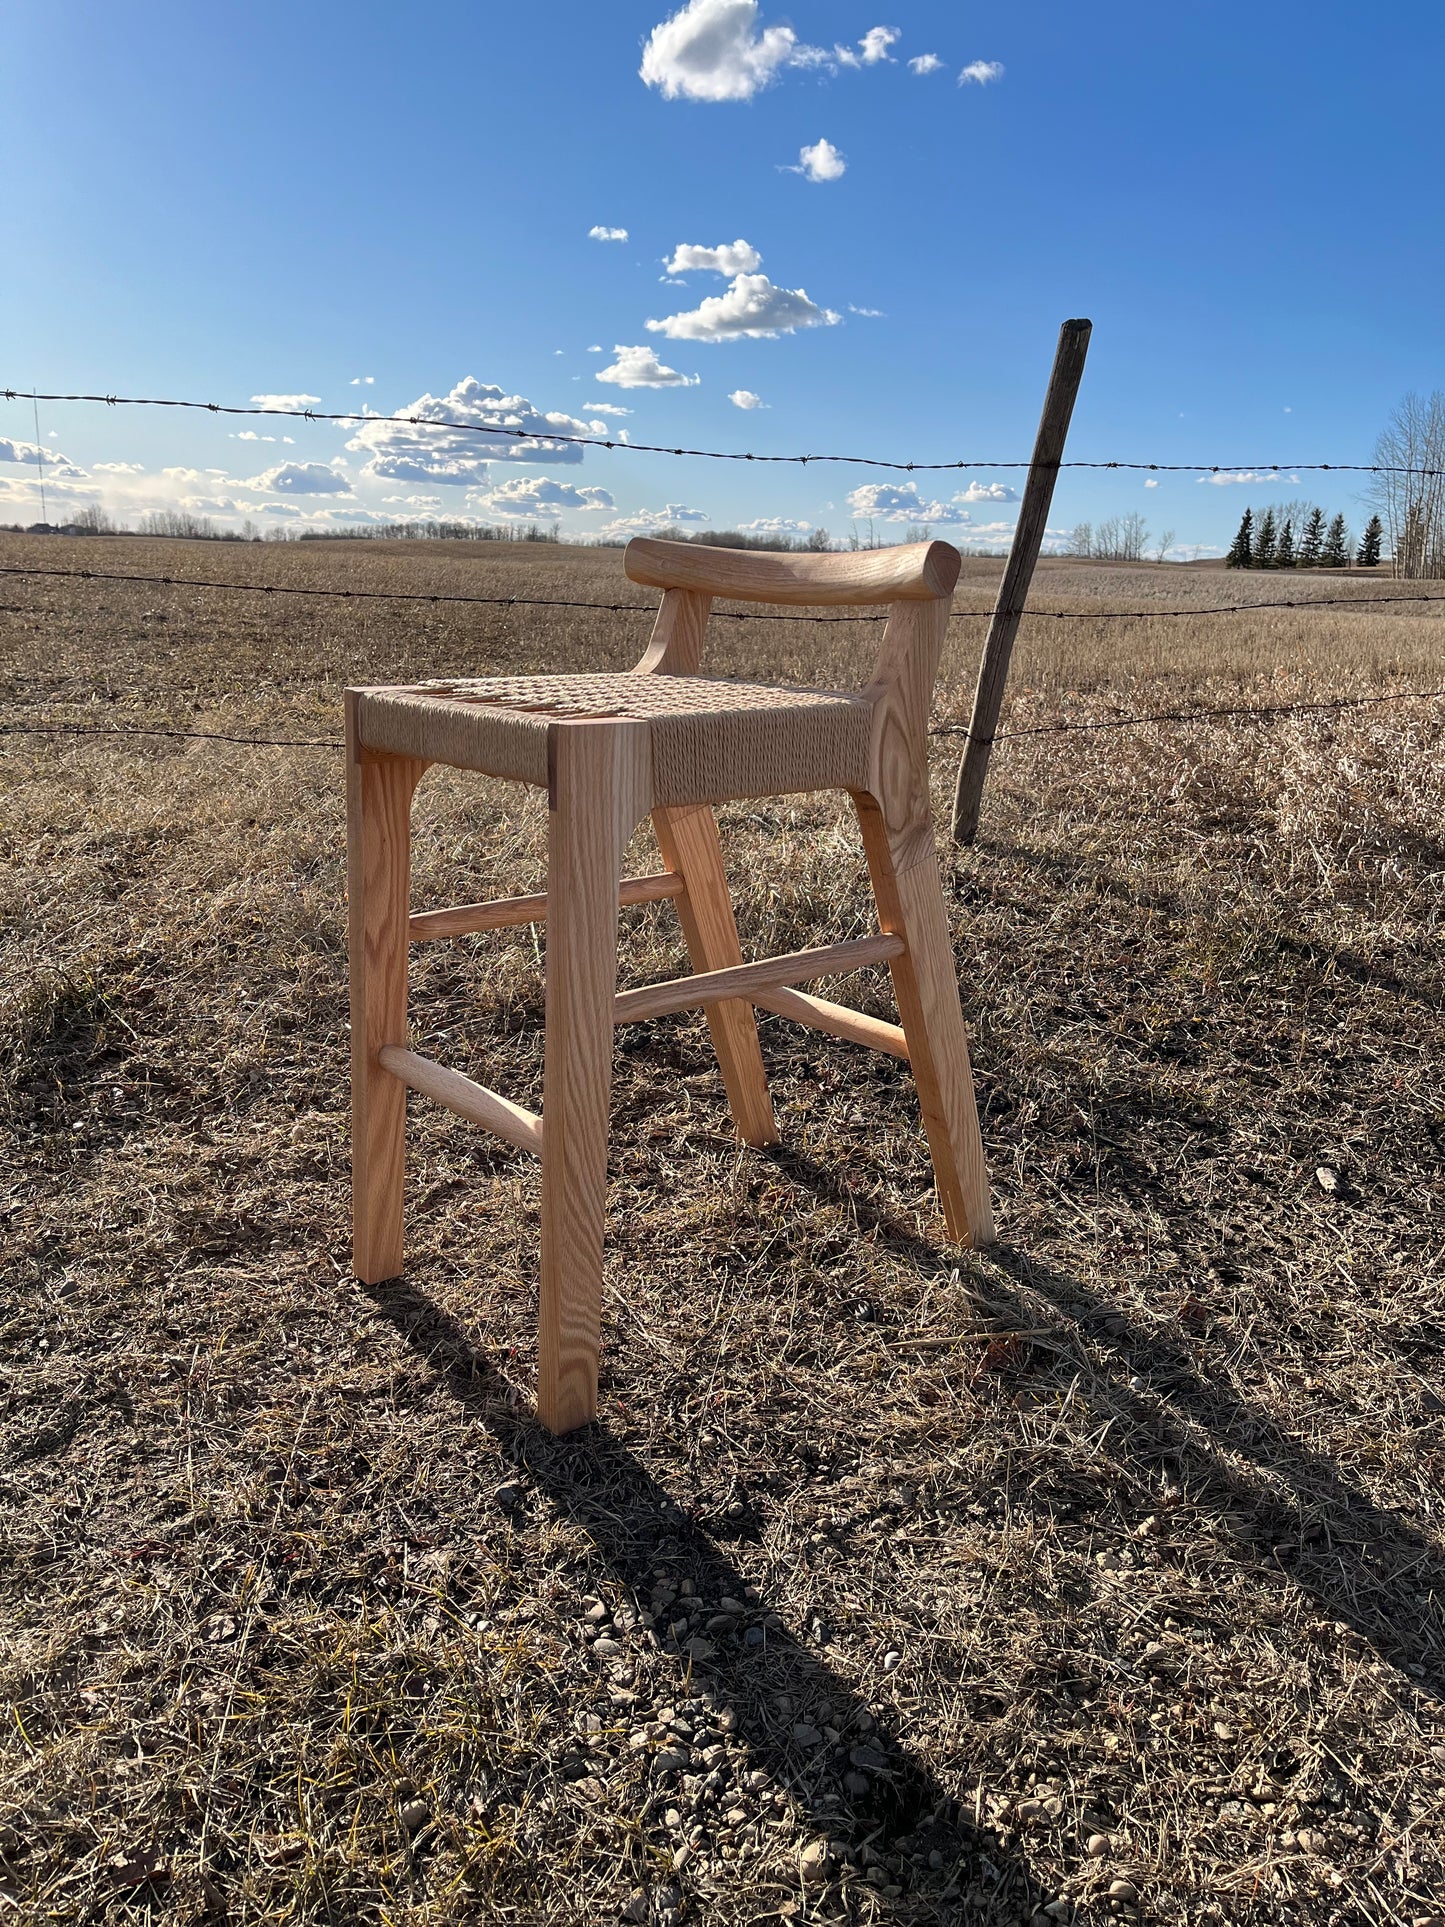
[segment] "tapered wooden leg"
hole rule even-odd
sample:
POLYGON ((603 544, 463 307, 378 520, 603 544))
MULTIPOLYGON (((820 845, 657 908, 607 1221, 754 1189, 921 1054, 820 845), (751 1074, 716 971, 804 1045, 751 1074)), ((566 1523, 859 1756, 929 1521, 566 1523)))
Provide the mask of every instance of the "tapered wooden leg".
POLYGON ((378 1283, 398 1275, 402 1268, 406 1088, 378 1065, 377 1054, 385 1045, 406 1045, 410 812, 414 790, 427 765, 414 759, 363 752, 356 739, 353 697, 348 697, 348 894, 351 1039, 353 1218, 353 1271, 362 1282, 378 1283))
POLYGON ((545 1015, 538 1415, 551 1432, 566 1434, 596 1415, 609 1113, 617 968, 618 888, 623 850, 632 828, 646 809, 644 773, 635 760, 646 755, 646 737, 625 725, 580 722, 552 728, 545 1015))
MULTIPOLYGON (((687 892, 676 902, 694 972, 705 972, 739 965, 743 961, 725 874, 716 820, 710 807, 656 809, 651 816, 666 868, 683 876, 687 892)), ((707 1021, 737 1130, 744 1141, 759 1147, 778 1141, 779 1136, 768 1091, 753 1007, 742 1000, 707 1006, 707 1021)))
POLYGON ((937 1192, 950 1237, 978 1248, 994 1238, 988 1182, 954 960, 932 836, 919 834, 928 825, 926 800, 921 820, 916 804, 904 828, 890 832, 879 805, 870 796, 854 795, 882 929, 905 939, 906 949, 890 966, 934 1167, 937 1192))

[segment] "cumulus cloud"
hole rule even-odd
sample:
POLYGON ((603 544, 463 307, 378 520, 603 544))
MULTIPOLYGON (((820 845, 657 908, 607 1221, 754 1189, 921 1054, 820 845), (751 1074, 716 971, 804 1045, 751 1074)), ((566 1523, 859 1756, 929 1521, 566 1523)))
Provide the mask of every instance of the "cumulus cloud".
POLYGON ((265 410, 280 411, 305 408, 320 403, 321 397, 310 394, 256 394, 251 397, 252 404, 265 410))
POLYGON ((452 485, 482 485, 488 480, 488 461, 528 463, 576 463, 582 461, 582 447, 557 439, 558 435, 587 436, 589 425, 561 412, 539 412, 529 400, 468 376, 443 397, 426 394, 389 417, 378 415, 367 420, 346 448, 368 458, 361 474, 370 479, 452 485), (415 427, 404 417, 415 417, 439 427, 415 427), (492 433, 488 430, 522 431, 520 435, 492 433))
POLYGON ((763 537, 796 537, 808 534, 813 526, 806 521, 777 517, 758 519, 736 525, 740 533, 763 537))
POLYGON ((419 509, 433 510, 441 508, 443 504, 443 498, 437 495, 410 493, 385 495, 382 499, 384 503, 401 505, 419 509))
POLYGON ((470 493, 467 498, 469 504, 495 515, 523 517, 554 515, 566 510, 603 511, 615 508, 614 497, 601 487, 579 487, 545 477, 518 477, 507 480, 492 490, 470 493))
POLYGON ((0 462, 43 468, 47 484, 53 481, 86 479, 86 471, 72 462, 60 452, 45 445, 0 437, 0 462))
POLYGON ((958 77, 958 85, 974 84, 985 85, 1001 80, 1005 71, 1003 64, 997 61, 975 60, 964 67, 958 77))
POLYGON ((705 298, 697 309, 646 322, 647 329, 677 339, 712 341, 749 337, 758 338, 770 337, 802 328, 837 324, 842 316, 813 302, 802 289, 790 290, 775 286, 764 273, 736 275, 725 294, 705 298))
POLYGON ((325 464, 293 461, 283 463, 241 485, 282 495, 339 495, 352 493, 350 480, 325 464))
POLYGON ((823 183, 839 179, 846 172, 846 161, 840 151, 824 137, 814 144, 800 149, 798 166, 786 170, 803 174, 810 182, 823 183))
POLYGON ((615 362, 597 373, 595 380, 626 388, 682 386, 698 385, 701 377, 685 375, 663 364, 649 344, 631 345, 616 344, 614 348, 615 362))
POLYGON ((624 406, 605 403, 597 403, 589 401, 587 405, 598 415, 614 417, 630 416, 634 411, 624 406))
POLYGON ((706 524, 710 519, 706 513, 681 504, 671 503, 656 511, 640 511, 632 515, 618 518, 598 528, 597 533, 604 537, 627 536, 650 533, 668 527, 706 524))
POLYGON ((760 396, 751 390, 740 388, 729 393, 728 400, 736 407, 742 410, 754 410, 765 406, 760 396))
POLYGON ((368 385, 374 385, 375 377, 370 375, 356 377, 352 379, 349 385, 357 386, 368 385))
POLYGON ((917 484, 910 482, 900 483, 872 483, 862 485, 848 492, 845 500, 853 516, 893 522, 924 522, 967 523, 970 517, 947 502, 929 501, 920 494, 917 484))
POLYGON ((956 503, 969 504, 987 501, 996 502, 1007 502, 1017 500, 1017 491, 1001 482, 985 483, 976 480, 969 483, 965 489, 952 498, 956 503))
POLYGON ((690 272, 714 272, 727 277, 754 271, 761 265, 762 255, 742 238, 732 242, 710 247, 693 244, 679 244, 665 266, 668 274, 675 276, 690 272))
POLYGON ((898 29, 885 26, 875 26, 867 31, 858 44, 863 64, 870 65, 892 59, 889 49, 901 36, 898 29))
POLYGON ((94 472, 119 475, 144 473, 144 465, 139 463, 121 462, 101 462, 94 464, 94 472))
POLYGON ((1157 478, 1150 477, 1145 480, 1144 485, 1145 489, 1155 489, 1159 487, 1159 483, 1157 478))
POLYGON ((927 75, 941 70, 945 63, 936 54, 928 53, 911 59, 907 62, 910 71, 916 75, 927 75))
POLYGON ((604 242, 626 242, 629 238, 628 230, 622 227, 595 225, 588 230, 588 238, 604 242))
POLYGON ((711 102, 747 100, 772 81, 781 68, 795 59, 799 42, 792 29, 782 25, 759 29, 757 0, 688 0, 688 4, 652 30, 644 49, 640 75, 647 85, 657 87, 666 99, 682 98, 711 102))
MULTIPOLYGON (((1256 484, 1276 482, 1282 479, 1280 471, 1262 471, 1244 469, 1235 471, 1217 471, 1196 477, 1198 483, 1206 483, 1217 486, 1228 486, 1238 484, 1256 484)), ((1290 475, 1287 479, 1292 483, 1298 483, 1298 475, 1290 475)))

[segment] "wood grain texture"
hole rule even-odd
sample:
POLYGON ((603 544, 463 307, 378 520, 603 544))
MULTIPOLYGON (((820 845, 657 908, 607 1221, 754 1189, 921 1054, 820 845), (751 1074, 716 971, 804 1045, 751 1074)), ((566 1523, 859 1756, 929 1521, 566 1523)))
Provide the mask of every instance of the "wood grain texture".
POLYGON ((976 835, 985 780, 1008 674, 1011 655, 1046 526, 1091 334, 1091 322, 1081 319, 1063 322, 1017 523, 982 654, 972 713, 956 782, 951 829, 954 842, 969 845, 976 835))
POLYGON ((543 1139, 542 1118, 459 1073, 411 1050, 395 1046, 384 1046, 377 1055, 381 1067, 402 1085, 443 1105, 449 1110, 492 1131, 520 1149, 541 1153, 543 1139))
POLYGON ((755 989, 819 979, 897 958, 904 945, 897 935, 887 933, 779 955, 731 968, 642 986, 615 997, 615 1022, 640 1021, 735 998, 749 998, 755 989))
MULTIPOLYGON (((686 892, 678 900, 678 912, 694 972, 709 973, 740 966, 743 960, 724 869, 716 821, 710 808, 655 810, 652 819, 665 865, 686 880, 686 892)), ((768 1090, 754 1014, 750 1004, 740 999, 707 1004, 706 1016, 736 1128, 744 1142, 758 1147, 778 1141, 779 1136, 768 1090)))
POLYGON ((879 803, 890 830, 895 861, 903 866, 934 857, 934 829, 928 797, 928 722, 939 659, 947 630, 948 604, 936 601, 929 603, 897 604, 890 612, 868 693, 874 700, 873 734, 870 756, 870 790, 879 803))
POLYGON ((905 1033, 901 1026, 789 987, 756 988, 750 1001, 757 1007, 784 1016, 842 1040, 854 1042, 907 1061, 908 1049, 905 1033))
POLYGON ((670 588, 664 592, 647 650, 636 666, 636 673, 650 674, 699 675, 701 670, 707 624, 711 610, 712 596, 682 589, 670 588))
POLYGON ((960 569, 960 554, 949 544, 938 541, 846 554, 769 554, 634 537, 625 551, 624 566, 630 580, 662 589, 681 589, 737 600, 813 606, 873 604, 951 596, 960 569))
POLYGON ((904 811, 902 831, 891 831, 878 800, 862 795, 854 797, 882 928, 903 937, 905 947, 891 962, 893 982, 919 1095, 943 1216, 951 1238, 976 1247, 992 1242, 993 1229, 987 1172, 977 1116, 967 1039, 958 993, 956 971, 934 849, 922 854, 914 829, 918 804, 904 811))
POLYGON ((549 1431, 565 1434, 596 1417, 614 1000, 617 968, 618 881, 625 842, 651 805, 650 751, 646 723, 597 722, 553 725, 549 737, 548 924, 547 922, 539 1330, 538 1415, 549 1431))
POLYGON ((406 1044, 410 812, 413 793, 427 765, 423 761, 364 752, 357 741, 355 692, 347 692, 348 899, 351 1042, 353 1270, 364 1283, 380 1283, 401 1273, 403 1261, 403 1195, 405 1152, 405 1089, 380 1068, 378 1053, 385 1046, 406 1044))
MULTIPOLYGON (((467 905, 462 905, 411 914, 408 931, 412 941, 422 941, 495 930, 545 921, 548 913, 548 898, 546 892, 467 905)), ((619 885, 618 898, 621 906, 631 906, 681 897, 686 887, 681 876, 664 872, 649 876, 626 879, 619 885)))

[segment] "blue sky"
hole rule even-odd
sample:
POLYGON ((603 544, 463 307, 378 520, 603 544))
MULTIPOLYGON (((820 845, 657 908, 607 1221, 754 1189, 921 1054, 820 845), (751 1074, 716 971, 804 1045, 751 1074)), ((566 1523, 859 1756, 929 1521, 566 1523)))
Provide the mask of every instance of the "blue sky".
MULTIPOLYGON (((1018 5, 987 10, 907 0, 866 5, 554 0, 546 8, 437 1, 422 10, 320 0, 219 4, 22 0, 8 12, 4 81, 0 385, 206 397, 315 396, 322 407, 408 411, 425 395, 460 420, 605 424, 638 440, 785 452, 831 449, 921 460, 1026 456, 1060 319, 1087 314, 1095 334, 1069 452, 1076 457, 1246 464, 1367 460, 1374 435, 1405 390, 1442 385, 1444 283, 1436 132, 1445 14, 1438 6, 1018 5)), ((478 437, 65 406, 41 408, 52 507, 98 499, 125 516, 180 503, 263 527, 419 515, 555 519, 579 536, 655 524, 825 526, 838 536, 871 513, 882 534, 920 520, 967 546, 1007 539, 1017 478, 982 467, 909 483, 879 471, 752 469, 625 453, 487 442, 478 437)), ((1309 492, 1358 523, 1357 480, 1288 476, 1272 482, 1066 475, 1055 500, 1055 525, 1139 510, 1186 545, 1224 546, 1244 503, 1309 492)), ((35 519, 35 430, 28 402, 1 405, 0 521, 35 519)))

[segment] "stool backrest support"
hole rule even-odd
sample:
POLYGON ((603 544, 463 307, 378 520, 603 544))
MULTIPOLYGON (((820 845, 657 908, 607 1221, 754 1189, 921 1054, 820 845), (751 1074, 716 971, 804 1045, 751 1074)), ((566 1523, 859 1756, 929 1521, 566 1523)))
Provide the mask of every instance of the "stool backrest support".
POLYGON ((701 674, 705 632, 713 597, 796 606, 889 606, 889 616, 870 686, 874 691, 904 682, 910 685, 911 706, 926 702, 935 680, 951 597, 962 561, 957 550, 941 540, 846 554, 771 554, 638 537, 628 544, 623 563, 630 579, 664 591, 649 648, 636 667, 640 673, 701 674))

